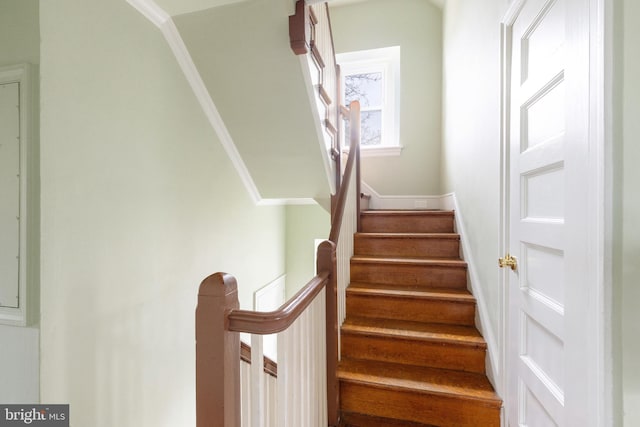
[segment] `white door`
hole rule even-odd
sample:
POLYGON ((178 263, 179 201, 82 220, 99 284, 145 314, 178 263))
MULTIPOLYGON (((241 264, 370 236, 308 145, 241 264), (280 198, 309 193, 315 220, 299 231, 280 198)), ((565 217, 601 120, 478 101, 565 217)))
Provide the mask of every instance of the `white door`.
POLYGON ((590 213, 588 189, 589 113, 589 0, 525 0, 511 27, 511 55, 509 139, 509 176, 508 249, 517 260, 517 269, 509 270, 507 282, 509 299, 507 359, 508 391, 506 399, 509 426, 550 427, 555 426, 578 427, 598 425, 593 412, 595 373, 590 371, 593 352, 588 340, 594 331, 588 331, 590 282, 585 276, 590 259, 587 218, 590 213))

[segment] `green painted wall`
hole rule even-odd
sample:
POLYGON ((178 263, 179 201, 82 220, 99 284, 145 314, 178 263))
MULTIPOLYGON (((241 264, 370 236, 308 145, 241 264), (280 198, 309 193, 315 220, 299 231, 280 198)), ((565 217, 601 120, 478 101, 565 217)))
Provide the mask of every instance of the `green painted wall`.
POLYGON ((507 8, 507 0, 498 0, 478 2, 465 0, 448 0, 445 8, 444 57, 444 110, 443 133, 444 141, 442 155, 443 191, 456 193, 479 279, 478 284, 482 290, 488 309, 491 324, 483 326, 493 328, 494 336, 500 337, 500 315, 501 311, 499 279, 496 261, 499 256, 500 190, 500 21, 507 8))
POLYGON ((309 98, 308 88, 304 80, 299 57, 293 54, 289 45, 289 15, 293 13, 292 2, 288 0, 251 0, 175 17, 175 22, 208 91, 254 183, 263 198, 299 198, 328 199, 330 194, 330 180, 334 177, 326 171, 323 156, 328 160, 324 143, 320 140, 309 98))
POLYGON ((293 205, 286 208, 286 263, 287 269, 286 286, 287 298, 291 297, 315 275, 315 271, 314 240, 319 239, 326 240, 329 236, 331 221, 329 213, 319 205, 305 205, 297 206, 293 205))
POLYGON ((237 276, 242 306, 250 309, 253 291, 285 273, 285 207, 255 207, 210 126, 159 30, 123 0, 61 0, 41 3, 42 147, 42 261, 41 398, 46 403, 71 403, 71 425, 100 427, 179 426, 195 425, 195 380, 194 313, 199 282, 207 275, 220 270, 237 276))
POLYGON ((381 195, 440 195, 442 189, 440 183, 440 160, 442 109, 442 11, 430 2, 423 0, 372 0, 364 2, 330 8, 335 46, 337 53, 393 46, 401 46, 400 139, 400 143, 404 148, 399 157, 363 157, 362 162, 363 180, 381 195))
POLYGON ((38 194, 39 190, 38 181, 38 70, 40 52, 39 47, 39 0, 0 0, 0 67, 15 65, 21 63, 28 63, 32 65, 32 92, 31 141, 32 155, 29 159, 29 164, 28 227, 27 231, 29 283, 33 296, 29 302, 34 315, 31 321, 36 322, 27 327, 16 327, 0 325, 0 342, 2 346, 0 361, 0 402, 7 403, 37 403, 39 399, 39 331, 37 315, 38 259, 39 244, 38 227, 39 219, 38 194))
POLYGON ((640 136, 640 83, 640 56, 637 49, 640 44, 640 29, 637 22, 640 17, 640 4, 635 0, 624 0, 623 45, 623 70, 622 105, 623 110, 622 185, 622 269, 621 273, 622 283, 622 370, 624 401, 624 427, 632 427, 640 425, 640 340, 640 311, 637 306, 640 301, 640 263, 640 192, 638 188, 640 181, 640 171, 638 167, 640 160, 640 147, 638 143, 640 136))
POLYGON ((39 9, 38 0, 0 0, 0 45, 0 66, 15 65, 13 64, 27 62, 33 64, 39 64, 39 46, 40 42, 39 33, 38 11, 39 9))

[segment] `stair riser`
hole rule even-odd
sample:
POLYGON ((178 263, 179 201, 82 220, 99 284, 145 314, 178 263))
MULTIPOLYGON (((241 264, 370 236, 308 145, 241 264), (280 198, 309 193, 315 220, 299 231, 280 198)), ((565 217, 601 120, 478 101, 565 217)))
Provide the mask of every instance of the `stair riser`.
POLYGON ((499 409, 474 400, 459 397, 445 396, 423 392, 381 387, 341 381, 340 388, 341 407, 343 411, 361 413, 382 417, 447 427, 499 427, 500 423, 499 409))
POLYGON ((459 241, 455 239, 437 238, 385 238, 362 236, 356 236, 354 242, 354 251, 356 255, 390 256, 419 257, 454 258, 459 258, 459 241))
POLYGON ((453 267, 441 266, 383 263, 364 263, 353 261, 351 263, 351 282, 357 282, 396 285, 404 285, 417 286, 430 288, 466 289, 467 285, 467 271, 466 267, 453 267))
POLYGON ((342 357, 380 361, 438 368, 459 370, 468 372, 485 373, 485 350, 480 347, 467 346, 438 342, 419 340, 402 339, 343 332, 341 336, 342 357))
POLYGON ((362 232, 404 233, 406 232, 421 233, 452 233, 454 230, 454 221, 453 216, 400 216, 377 214, 374 216, 362 215, 361 220, 362 232))
POLYGON ((443 301, 439 300, 419 299, 398 297, 391 298, 384 296, 361 295, 351 294, 347 292, 346 309, 349 316, 368 317, 382 319, 389 319, 436 323, 468 325, 474 325, 475 309, 475 303, 443 301))

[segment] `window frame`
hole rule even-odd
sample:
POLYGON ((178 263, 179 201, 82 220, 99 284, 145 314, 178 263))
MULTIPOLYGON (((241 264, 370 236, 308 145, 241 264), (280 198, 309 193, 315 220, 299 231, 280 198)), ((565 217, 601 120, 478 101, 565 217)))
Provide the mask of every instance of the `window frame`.
MULTIPOLYGON (((345 96, 345 80, 347 76, 359 74, 382 73, 383 95, 381 108, 362 108, 361 112, 380 110, 382 115, 381 132, 381 143, 377 145, 361 145, 362 156, 385 156, 400 155, 402 148, 400 144, 400 46, 391 47, 357 51, 343 53, 336 55, 337 61, 340 66, 340 89, 343 100, 345 96)), ((343 150, 348 151, 346 145, 343 150)))

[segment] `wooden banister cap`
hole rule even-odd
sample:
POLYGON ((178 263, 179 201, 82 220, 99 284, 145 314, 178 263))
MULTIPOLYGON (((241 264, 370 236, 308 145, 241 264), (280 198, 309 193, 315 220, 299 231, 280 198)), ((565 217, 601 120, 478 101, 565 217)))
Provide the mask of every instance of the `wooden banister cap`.
POLYGON ((233 293, 237 293, 237 283, 235 277, 229 274, 221 272, 217 272, 209 276, 202 281, 199 288, 198 296, 222 297, 233 293))

